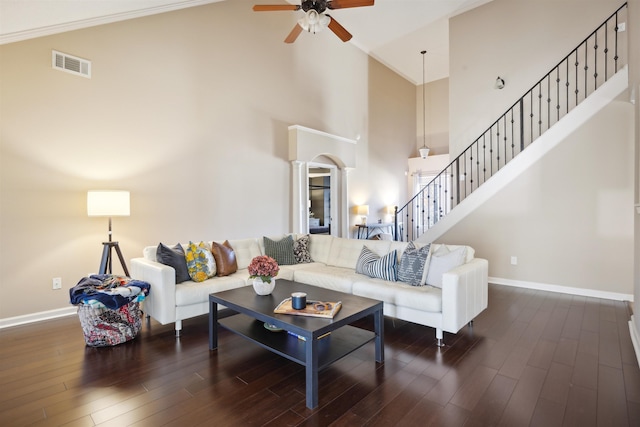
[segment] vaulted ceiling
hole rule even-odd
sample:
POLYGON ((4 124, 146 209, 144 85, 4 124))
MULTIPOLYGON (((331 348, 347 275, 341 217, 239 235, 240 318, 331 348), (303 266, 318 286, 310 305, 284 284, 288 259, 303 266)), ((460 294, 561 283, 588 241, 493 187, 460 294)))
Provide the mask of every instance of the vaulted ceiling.
MULTIPOLYGON (((421 50, 427 50, 425 79, 431 81, 449 77, 448 18, 478 6, 492 0, 375 0, 375 6, 334 10, 331 15, 354 35, 350 42, 391 69, 415 84, 421 84, 423 80, 421 50)), ((1 0, 0 5, 0 45, 50 34, 174 10, 227 0, 11 0, 1 0)), ((255 4, 284 4, 284 0, 255 0, 255 4)), ((286 0, 292 4, 300 4, 300 0, 286 0)), ((290 29, 282 29, 284 38, 290 29)))

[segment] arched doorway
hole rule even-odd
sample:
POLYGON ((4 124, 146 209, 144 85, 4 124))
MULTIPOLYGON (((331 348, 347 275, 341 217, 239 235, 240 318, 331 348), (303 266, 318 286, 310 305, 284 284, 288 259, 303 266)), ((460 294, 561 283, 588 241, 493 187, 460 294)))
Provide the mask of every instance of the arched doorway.
MULTIPOLYGON (((348 172, 355 167, 355 147, 356 141, 328 134, 324 132, 298 126, 289 126, 289 159, 292 165, 292 203, 291 207, 292 231, 299 233, 309 233, 314 227, 310 227, 310 222, 315 225, 314 215, 310 216, 313 208, 312 190, 316 189, 310 186, 310 179, 322 177, 322 186, 327 188, 316 188, 322 191, 323 200, 327 196, 329 205, 327 213, 323 202, 323 221, 317 224, 328 223, 328 232, 333 235, 341 237, 348 237, 348 172)), ((324 229, 318 228, 323 233, 324 229)))

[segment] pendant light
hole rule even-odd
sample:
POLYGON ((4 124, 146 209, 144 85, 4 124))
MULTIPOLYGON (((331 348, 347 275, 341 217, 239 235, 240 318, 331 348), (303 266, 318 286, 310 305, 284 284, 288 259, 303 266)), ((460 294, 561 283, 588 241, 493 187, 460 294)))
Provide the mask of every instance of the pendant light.
POLYGON ((421 50, 423 67, 422 73, 423 81, 422 89, 423 109, 423 147, 419 149, 420 156, 425 160, 429 154, 430 148, 426 146, 426 104, 425 89, 426 85, 425 72, 425 55, 427 51, 423 50, 422 52, 421 50))

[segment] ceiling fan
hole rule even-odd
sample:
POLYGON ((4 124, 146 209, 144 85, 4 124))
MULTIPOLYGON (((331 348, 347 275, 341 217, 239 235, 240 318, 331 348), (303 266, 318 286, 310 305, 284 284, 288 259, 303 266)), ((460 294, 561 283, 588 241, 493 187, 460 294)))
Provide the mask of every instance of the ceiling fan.
POLYGON ((337 9, 368 6, 374 5, 374 0, 302 0, 301 5, 282 4, 284 5, 253 5, 253 11, 295 11, 302 10, 305 12, 305 16, 299 20, 297 24, 286 38, 284 43, 293 43, 303 30, 314 33, 318 32, 327 27, 344 42, 349 41, 353 36, 332 17, 324 12, 328 9, 333 10, 337 9))

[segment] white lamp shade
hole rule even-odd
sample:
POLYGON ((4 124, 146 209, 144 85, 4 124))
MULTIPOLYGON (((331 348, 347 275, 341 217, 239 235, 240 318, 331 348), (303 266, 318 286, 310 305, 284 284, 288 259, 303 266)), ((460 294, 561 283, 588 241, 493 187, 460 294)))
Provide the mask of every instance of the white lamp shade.
POLYGON ((87 196, 87 212, 88 216, 130 216, 130 195, 129 191, 88 191, 87 196))
POLYGON ((369 206, 367 205, 361 205, 357 207, 357 214, 360 215, 369 215, 369 206))

